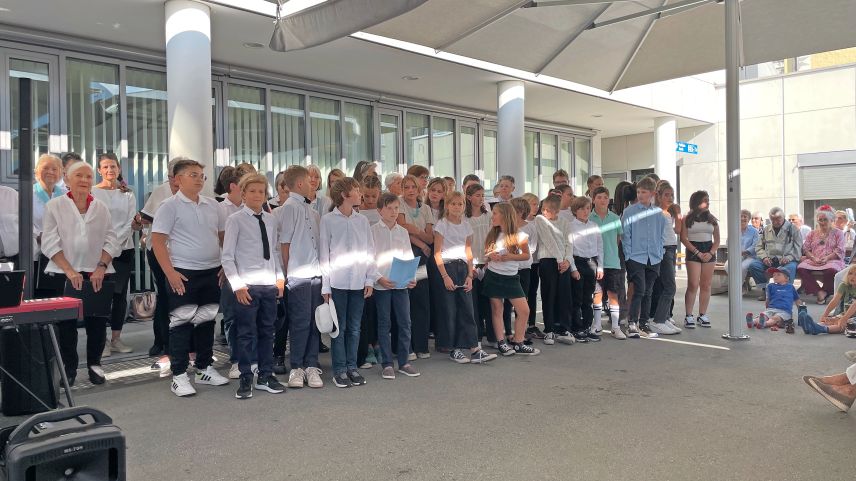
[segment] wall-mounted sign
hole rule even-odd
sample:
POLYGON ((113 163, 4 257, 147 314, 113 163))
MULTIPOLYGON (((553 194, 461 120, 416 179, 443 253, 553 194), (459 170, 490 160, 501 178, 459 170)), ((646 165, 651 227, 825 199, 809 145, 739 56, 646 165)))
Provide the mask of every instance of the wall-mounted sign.
POLYGON ((691 154, 696 155, 698 154, 698 145, 684 142, 677 142, 677 146, 676 151, 679 152, 691 154))

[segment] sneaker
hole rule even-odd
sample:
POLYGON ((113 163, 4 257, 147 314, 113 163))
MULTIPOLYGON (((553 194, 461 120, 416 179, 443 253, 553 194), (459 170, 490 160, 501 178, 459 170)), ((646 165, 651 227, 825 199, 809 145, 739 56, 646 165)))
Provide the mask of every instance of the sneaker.
POLYGON ((421 373, 415 370, 412 365, 408 364, 403 365, 405 366, 400 366, 398 370, 398 372, 399 372, 409 377, 417 377, 421 375, 421 373))
POLYGON ((364 377, 360 375, 358 371, 354 370, 347 372, 347 376, 350 380, 353 386, 366 385, 367 381, 364 377))
POLYGON ((110 342, 108 341, 109 342, 105 342, 101 357, 102 359, 108 357, 112 356, 112 351, 110 346, 110 342))
POLYGON ((534 356, 540 354, 540 350, 524 344, 525 343, 514 343, 514 350, 517 354, 521 355, 525 355, 534 356))
POLYGON ((657 338, 661 335, 652 329, 651 324, 655 324, 652 322, 646 322, 640 326, 640 336, 647 338, 657 338))
POLYGON ((378 361, 376 357, 375 358, 374 350, 370 348, 369 347, 365 360, 365 362, 360 368, 366 369, 365 364, 369 364, 368 368, 369 368, 373 365, 378 363, 378 361))
POLYGON ((832 404, 842 412, 847 412, 856 400, 856 398, 845 395, 835 390, 834 387, 827 384, 815 378, 811 378, 805 381, 807 384, 825 399, 832 404))
POLYGON ((754 326, 754 318, 753 314, 751 312, 747 313, 745 317, 747 329, 752 329, 754 326))
POLYGON ((527 328, 525 333, 525 337, 529 339, 545 339, 545 333, 541 329, 536 326, 531 326, 527 328))
POLYGON ((240 379, 241 375, 240 369, 238 363, 233 363, 229 371, 228 376, 229 379, 240 379))
POLYGON ((846 324, 844 333, 847 337, 851 338, 856 337, 856 322, 852 319, 851 319, 846 322, 846 324))
POLYGON ((568 331, 557 333, 555 338, 558 342, 563 344, 570 345, 574 344, 576 341, 575 337, 568 331))
POLYGON ((450 354, 450 359, 455 362, 460 364, 469 363, 470 359, 466 357, 460 349, 454 349, 450 354))
POLYGON ((216 386, 225 385, 229 383, 229 380, 221 375, 219 373, 213 366, 208 366, 204 371, 196 373, 196 384, 204 384, 216 386))
POLYGON ((694 329, 696 326, 695 317, 691 314, 689 314, 685 316, 685 320, 684 327, 688 329, 694 329))
POLYGON ((240 379, 239 386, 236 392, 235 397, 242 400, 251 398, 253 394, 253 383, 252 376, 241 376, 240 379))
POLYGON ((360 365, 359 368, 362 369, 369 369, 373 367, 375 365, 367 361, 366 362, 360 365))
POLYGON ((763 313, 760 313, 756 322, 755 323, 755 328, 759 329, 763 329, 766 327, 766 323, 768 319, 766 313, 761 312, 763 313))
POLYGON ((601 336, 598 334, 594 332, 588 332, 586 335, 587 340, 590 342, 597 342, 601 341, 601 336))
POLYGON ((276 356, 274 362, 273 370, 274 374, 283 375, 288 373, 288 371, 285 362, 285 356, 276 356))
POLYGON ((130 347, 123 343, 121 339, 119 339, 110 342, 110 350, 121 353, 129 353, 133 352, 133 348, 130 347))
POLYGON ((392 366, 389 366, 382 369, 382 378, 387 379, 395 379, 395 371, 392 366))
POLYGON ((788 334, 794 334, 795 330, 794 329, 794 324, 792 320, 786 322, 786 328, 785 332, 788 334))
POLYGON ((330 350, 329 346, 328 346, 321 341, 319 339, 319 353, 326 353, 330 352, 330 350))
POLYGON ((353 385, 351 381, 346 372, 342 372, 333 376, 333 381, 335 386, 339 388, 349 388, 353 385))
POLYGON ((635 322, 629 322, 628 325, 627 333, 627 337, 632 338, 639 338, 640 336, 640 331, 637 323, 635 322))
POLYGON ((275 376, 271 374, 264 377, 259 378, 256 382, 254 388, 265 391, 274 394, 284 393, 286 387, 280 383, 275 377, 275 376))
POLYGON ((515 350, 505 341, 498 343, 497 344, 497 350, 504 356, 510 356, 515 354, 515 350))
POLYGON ((588 341, 587 333, 583 332, 573 333, 573 337, 575 341, 576 342, 583 343, 587 343, 588 341))
POLYGON ((91 383, 95 385, 103 385, 106 381, 106 377, 104 371, 100 365, 89 365, 88 368, 88 372, 89 378, 91 383))
POLYGON ((169 359, 165 359, 163 360, 159 360, 155 362, 151 365, 151 369, 159 371, 159 377, 162 378, 168 377, 172 375, 171 368, 171 363, 169 359))
POLYGON ((704 328, 710 328, 711 326, 710 320, 706 314, 701 314, 697 319, 699 325, 704 328))
POLYGON ((412 352, 408 354, 408 361, 415 361, 417 358, 417 354, 412 352))
POLYGON ((471 353, 470 358, 470 363, 474 363, 479 364, 488 362, 497 358, 497 354, 490 354, 481 349, 480 349, 475 352, 471 353))
POLYGON ((555 333, 551 332, 550 333, 546 333, 544 338, 543 341, 545 345, 554 345, 556 337, 555 333))
POLYGON ((290 388, 301 388, 304 386, 306 375, 303 369, 298 368, 296 369, 292 369, 289 374, 289 379, 286 385, 290 388))
POLYGON ((675 324, 673 319, 669 318, 665 322, 671 329, 675 331, 676 335, 682 332, 682 329, 680 328, 675 324))
POLYGON ((671 335, 677 333, 673 331, 664 323, 649 322, 645 324, 649 331, 649 332, 658 334, 663 335, 671 335))
POLYGON ((423 352, 425 353, 417 353, 416 355, 418 359, 429 359, 431 356, 431 354, 427 352, 423 352))
POLYGON ((174 376, 171 385, 171 391, 177 396, 181 397, 190 396, 196 394, 196 390, 194 388, 191 384, 188 375, 185 373, 177 376, 174 376))
POLYGON ((305 372, 305 377, 308 387, 317 389, 318 388, 323 388, 324 384, 321 376, 323 372, 320 368, 314 367, 308 367, 305 372))
POLYGON ((627 338, 626 334, 623 331, 620 326, 613 327, 612 332, 612 334, 615 339, 622 340, 626 340, 627 338))

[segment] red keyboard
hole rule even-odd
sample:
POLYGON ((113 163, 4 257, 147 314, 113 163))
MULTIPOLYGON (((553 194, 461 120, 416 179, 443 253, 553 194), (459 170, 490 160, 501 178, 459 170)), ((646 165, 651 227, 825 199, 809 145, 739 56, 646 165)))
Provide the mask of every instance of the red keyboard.
POLYGON ((0 308, 0 327, 12 325, 37 324, 43 324, 69 320, 79 320, 83 318, 82 300, 73 298, 62 297, 57 298, 26 300, 16 307, 0 308))

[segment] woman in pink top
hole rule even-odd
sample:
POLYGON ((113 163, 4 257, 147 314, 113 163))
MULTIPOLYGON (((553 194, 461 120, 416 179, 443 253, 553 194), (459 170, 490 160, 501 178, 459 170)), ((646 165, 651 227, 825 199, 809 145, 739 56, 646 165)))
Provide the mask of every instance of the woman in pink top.
POLYGON ((803 245, 803 255, 797 269, 797 273, 806 293, 817 295, 817 304, 825 304, 829 293, 835 291, 834 280, 835 274, 844 268, 845 242, 844 232, 833 227, 835 212, 829 205, 823 205, 816 211, 816 227, 807 236, 803 245), (823 288, 819 285, 814 273, 821 272, 822 276, 823 288))

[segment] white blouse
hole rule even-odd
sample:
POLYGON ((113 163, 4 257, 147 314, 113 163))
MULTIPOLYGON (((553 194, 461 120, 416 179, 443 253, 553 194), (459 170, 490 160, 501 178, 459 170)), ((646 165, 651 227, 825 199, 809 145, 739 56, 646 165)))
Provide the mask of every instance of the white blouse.
POLYGON ((375 248, 370 226, 366 217, 353 210, 350 216, 345 216, 338 208, 334 208, 330 213, 322 217, 320 225, 320 261, 322 273, 322 294, 331 294, 333 288, 344 290, 361 290, 365 287, 373 287, 377 279, 377 267, 375 261, 375 248))
POLYGON ((472 228, 473 233, 472 248, 473 261, 474 265, 482 265, 486 264, 485 249, 485 243, 487 234, 491 227, 491 215, 484 213, 476 217, 469 217, 467 220, 472 228))
MULTIPOLYGON (((49 201, 45 207, 42 236, 42 252, 50 259, 45 272, 64 273, 51 258, 61 251, 75 272, 94 272, 104 250, 112 257, 120 255, 122 250, 112 226, 112 222, 109 207, 97 199, 93 199, 86 213, 81 215, 72 199, 65 195, 49 201)), ((115 272, 111 263, 107 268, 106 273, 115 272)))
POLYGON ((107 206, 111 214, 112 226, 118 240, 119 245, 124 249, 132 249, 134 246, 132 223, 137 211, 136 206, 136 199, 132 191, 123 192, 118 189, 112 189, 92 188, 92 195, 107 206))

